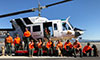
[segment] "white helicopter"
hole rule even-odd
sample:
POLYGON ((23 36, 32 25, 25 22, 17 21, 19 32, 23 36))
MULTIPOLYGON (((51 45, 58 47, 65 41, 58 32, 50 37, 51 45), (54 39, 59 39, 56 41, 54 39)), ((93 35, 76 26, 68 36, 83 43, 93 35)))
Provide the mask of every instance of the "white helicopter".
POLYGON ((31 37, 34 39, 40 39, 38 38, 44 39, 45 37, 44 33, 45 33, 44 29, 47 28, 50 30, 50 38, 53 40, 63 39, 67 39, 68 41, 68 39, 77 38, 84 33, 84 31, 80 29, 76 28, 75 28, 70 24, 68 20, 69 20, 70 16, 66 19, 61 20, 63 19, 55 20, 48 20, 48 19, 44 17, 40 17, 41 9, 47 8, 54 5, 66 2, 73 1, 71 0, 66 0, 62 1, 48 5, 44 6, 40 6, 40 5, 39 3, 38 8, 34 8, 27 10, 16 12, 8 14, 0 15, 0 18, 14 15, 21 14, 21 13, 34 12, 37 10, 39 11, 39 16, 33 17, 21 18, 17 19, 13 19, 10 21, 12 25, 13 28, 11 29, 0 29, 1 30, 7 30, 13 38, 17 35, 15 34, 20 34, 18 35, 22 38, 21 39, 23 38, 23 34, 25 30, 25 28, 29 28, 28 29, 31 33, 31 37))

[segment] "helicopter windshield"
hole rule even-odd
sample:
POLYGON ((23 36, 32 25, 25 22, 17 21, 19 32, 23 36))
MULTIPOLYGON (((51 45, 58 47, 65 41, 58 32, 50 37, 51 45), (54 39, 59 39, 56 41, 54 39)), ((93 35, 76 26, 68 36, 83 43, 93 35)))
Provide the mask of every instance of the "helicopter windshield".
POLYGON ((34 24, 27 18, 23 18, 24 21, 27 25, 32 24, 34 24))
POLYGON ((67 24, 64 22, 63 21, 62 26, 63 31, 67 30, 67 24))

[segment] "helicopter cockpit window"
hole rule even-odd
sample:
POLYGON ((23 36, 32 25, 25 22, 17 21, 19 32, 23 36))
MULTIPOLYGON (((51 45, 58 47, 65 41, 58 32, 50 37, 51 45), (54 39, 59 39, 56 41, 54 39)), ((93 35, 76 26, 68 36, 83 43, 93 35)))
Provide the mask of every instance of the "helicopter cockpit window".
POLYGON ((54 30, 57 30, 57 24, 54 24, 54 30))
POLYGON ((66 30, 67 30, 67 24, 66 23, 62 23, 63 31, 66 30))
POLYGON ((25 31, 25 27, 26 27, 22 21, 21 19, 15 19, 16 22, 21 29, 23 33, 25 31))
POLYGON ((40 25, 36 25, 38 26, 33 26, 33 32, 39 32, 40 30, 40 25))
POLYGON ((34 24, 27 18, 23 18, 24 22, 28 25, 29 24, 34 24))

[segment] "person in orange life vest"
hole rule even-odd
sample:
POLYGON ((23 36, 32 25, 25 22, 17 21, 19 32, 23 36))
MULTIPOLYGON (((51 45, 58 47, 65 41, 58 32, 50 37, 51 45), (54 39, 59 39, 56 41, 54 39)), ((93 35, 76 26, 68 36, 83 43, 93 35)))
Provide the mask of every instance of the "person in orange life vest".
POLYGON ((87 56, 87 54, 88 52, 90 57, 91 56, 92 46, 91 48, 90 43, 86 43, 88 44, 83 48, 83 56, 87 56))
POLYGON ((44 35, 49 41, 50 35, 50 31, 47 27, 46 29, 45 27, 44 35))
POLYGON ((80 42, 77 41, 79 40, 75 40, 75 43, 74 41, 73 45, 74 57, 76 57, 76 52, 80 51, 78 52, 80 52, 80 57, 82 57, 82 48, 81 50, 82 47, 80 43, 80 42))
POLYGON ((63 47, 63 45, 61 41, 59 39, 58 42, 56 46, 57 50, 58 48, 62 49, 63 47))
POLYGON ((29 55, 30 57, 33 56, 35 48, 34 47, 34 43, 32 39, 29 45, 29 55))
POLYGON ((67 42, 65 42, 64 47, 64 48, 66 52, 66 54, 64 55, 71 56, 72 56, 72 47, 73 47, 70 41, 71 40, 67 40, 67 42))
POLYGON ((23 36, 25 37, 24 44, 25 42, 24 50, 26 46, 27 47, 27 51, 29 47, 28 48, 29 42, 29 38, 31 35, 31 33, 27 30, 29 29, 25 28, 25 31, 23 36))
POLYGON ((42 46, 43 43, 40 38, 39 41, 37 45, 38 45, 38 57, 39 55, 42 56, 43 55, 43 51, 42 46), (40 54, 40 52, 41 52, 41 53, 40 54))
POLYGON ((48 50, 47 51, 48 56, 50 52, 51 50, 51 55, 53 55, 53 49, 51 48, 55 45, 51 42, 51 39, 49 39, 49 40, 46 45, 46 46, 48 50), (52 45, 53 45, 53 46, 52 47, 52 45))
POLYGON ((7 54, 7 55, 11 55, 12 51, 12 47, 13 39, 8 32, 6 39, 5 37, 5 43, 7 54))
POLYGON ((15 50, 15 51, 18 50, 21 42, 21 40, 18 34, 17 34, 15 38, 14 38, 15 50))
MULTIPOLYGON (((57 51, 59 48, 60 50, 62 55, 62 53, 63 45, 61 41, 62 40, 58 40, 58 42, 56 46, 57 51)), ((59 51, 58 52, 59 54, 59 51)))

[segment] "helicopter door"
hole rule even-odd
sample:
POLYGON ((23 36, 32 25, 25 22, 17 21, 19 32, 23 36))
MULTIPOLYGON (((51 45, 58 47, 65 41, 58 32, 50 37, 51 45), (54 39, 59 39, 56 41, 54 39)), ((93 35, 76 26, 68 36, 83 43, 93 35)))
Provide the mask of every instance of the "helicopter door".
POLYGON ((43 37, 42 31, 43 29, 42 28, 42 24, 37 24, 39 25, 33 25, 32 28, 32 36, 34 39, 38 39, 43 37))
POLYGON ((61 30, 60 27, 61 29, 59 22, 57 23, 56 21, 54 24, 53 22, 54 33, 54 37, 60 37, 61 33, 60 35, 61 30))
POLYGON ((47 22, 43 23, 43 25, 44 37, 47 38, 53 37, 54 34, 53 33, 52 22, 47 22))

